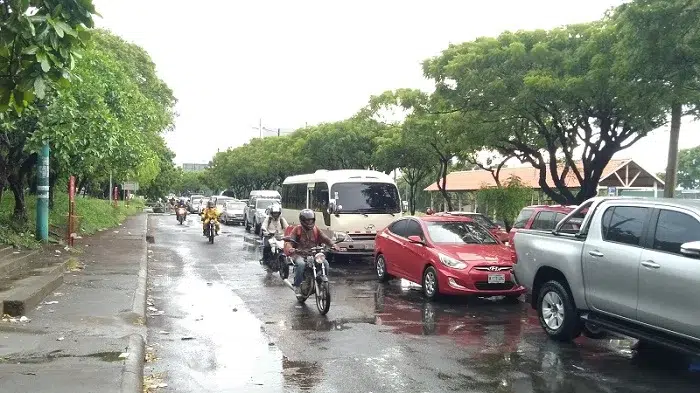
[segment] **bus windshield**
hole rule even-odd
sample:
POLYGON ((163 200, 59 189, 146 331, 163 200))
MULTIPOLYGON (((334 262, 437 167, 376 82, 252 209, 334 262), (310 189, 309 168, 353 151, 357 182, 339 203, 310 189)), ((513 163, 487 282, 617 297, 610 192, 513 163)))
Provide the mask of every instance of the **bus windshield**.
POLYGON ((339 214, 348 213, 401 213, 401 209, 397 187, 393 184, 389 183, 337 183, 331 186, 331 198, 336 198, 336 203, 339 214))

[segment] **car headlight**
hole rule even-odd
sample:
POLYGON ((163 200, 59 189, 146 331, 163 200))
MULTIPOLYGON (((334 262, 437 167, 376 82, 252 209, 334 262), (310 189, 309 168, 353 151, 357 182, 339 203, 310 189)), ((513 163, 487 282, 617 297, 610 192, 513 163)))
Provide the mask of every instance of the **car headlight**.
POLYGON ((461 270, 467 268, 467 263, 458 260, 443 254, 439 253, 438 255, 440 260, 442 264, 448 267, 461 270))
POLYGON ((343 232, 334 232, 333 237, 334 241, 339 242, 343 242, 352 241, 352 240, 348 234, 343 232))

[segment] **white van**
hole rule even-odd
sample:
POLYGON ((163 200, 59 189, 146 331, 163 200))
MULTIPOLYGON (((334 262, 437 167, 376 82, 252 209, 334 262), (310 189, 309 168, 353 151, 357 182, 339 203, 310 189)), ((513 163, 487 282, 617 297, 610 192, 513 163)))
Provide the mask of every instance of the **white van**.
POLYGON ((283 215, 290 225, 299 225, 298 215, 301 210, 308 208, 316 212, 316 225, 329 237, 341 240, 339 254, 372 255, 374 248, 374 241, 377 233, 403 214, 402 204, 397 186, 391 177, 383 173, 369 170, 319 170, 312 174, 292 176, 284 180, 282 187, 282 197, 283 215))

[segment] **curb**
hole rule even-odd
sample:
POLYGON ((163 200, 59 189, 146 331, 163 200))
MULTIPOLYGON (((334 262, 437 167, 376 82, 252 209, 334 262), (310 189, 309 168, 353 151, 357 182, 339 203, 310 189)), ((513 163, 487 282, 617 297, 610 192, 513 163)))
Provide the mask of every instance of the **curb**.
POLYGON ((137 393, 143 391, 143 374, 145 359, 145 343, 143 337, 139 334, 133 334, 129 336, 129 342, 127 352, 129 356, 126 360, 122 374, 121 393, 137 393))
MULTIPOLYGON (((144 337, 139 334, 133 334, 129 336, 129 341, 127 351, 129 355, 125 362, 122 375, 121 393, 139 393, 143 391, 143 387, 145 356, 145 342, 144 337)), ((146 311, 148 271, 147 244, 145 236, 148 232, 148 217, 146 214, 145 227, 145 232, 143 242, 144 252, 139 264, 138 281, 132 304, 132 312, 142 319, 144 326, 146 323, 146 311)))

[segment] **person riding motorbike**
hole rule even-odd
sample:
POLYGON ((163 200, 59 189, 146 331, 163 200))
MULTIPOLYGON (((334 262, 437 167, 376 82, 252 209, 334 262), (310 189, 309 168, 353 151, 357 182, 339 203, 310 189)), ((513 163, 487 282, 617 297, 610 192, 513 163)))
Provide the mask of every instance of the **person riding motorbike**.
MULTIPOLYGON (((287 221, 281 216, 282 210, 280 205, 274 204, 269 208, 268 215, 262 223, 261 228, 263 238, 265 238, 269 235, 283 235, 285 230, 288 226, 287 221)), ((264 240, 263 253, 263 262, 267 261, 270 256, 271 248, 268 242, 264 240)))
MULTIPOLYGON (((316 227, 315 222, 315 213, 309 209, 304 209, 299 214, 299 219, 300 225, 295 228, 290 236, 296 246, 287 245, 287 255, 293 256, 293 260, 296 266, 293 286, 297 295, 299 295, 300 286, 304 278, 305 262, 304 257, 310 255, 310 248, 325 244, 335 250, 339 249, 331 240, 316 227)), ((324 261, 326 272, 328 272, 329 266, 328 262, 324 261)))
POLYGON ((206 235, 206 231, 208 223, 209 225, 210 220, 214 220, 215 224, 216 232, 217 237, 220 229, 220 225, 218 221, 218 213, 216 209, 215 205, 213 201, 208 201, 207 206, 202 213, 203 229, 203 235, 207 236, 206 235))
POLYGON ((176 219, 179 219, 179 209, 181 208, 185 209, 185 218, 187 214, 187 209, 185 205, 183 200, 180 200, 177 205, 176 208, 176 219))

